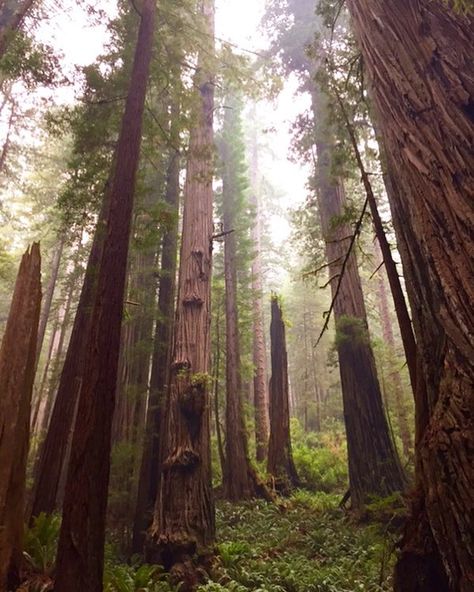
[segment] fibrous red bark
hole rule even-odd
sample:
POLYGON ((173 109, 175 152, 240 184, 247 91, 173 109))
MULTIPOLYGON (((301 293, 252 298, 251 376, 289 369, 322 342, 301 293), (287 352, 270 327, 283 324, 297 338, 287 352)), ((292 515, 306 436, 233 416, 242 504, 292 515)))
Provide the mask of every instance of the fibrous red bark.
POLYGON ((444 567, 451 591, 466 592, 474 587, 474 549, 472 444, 473 440, 474 364, 473 326, 474 270, 472 265, 474 212, 473 205, 474 192, 473 121, 474 89, 472 15, 456 13, 448 3, 428 1, 349 0, 349 6, 358 40, 372 81, 374 105, 385 150, 392 188, 391 203, 413 315, 422 380, 418 379, 415 397, 416 421, 416 466, 417 488, 412 519, 407 526, 396 578, 396 590, 446 590, 446 578, 440 577, 444 567))
POLYGON ((162 561, 182 583, 182 590, 191 590, 196 585, 197 575, 190 560, 194 556, 202 556, 211 552, 215 534, 214 506, 211 483, 209 379, 210 345, 210 296, 213 229, 212 210, 214 81, 207 62, 214 51, 214 0, 202 0, 201 9, 206 28, 205 46, 199 54, 195 83, 200 93, 195 127, 191 128, 184 194, 183 228, 180 261, 177 306, 173 343, 170 378, 164 415, 160 452, 161 473, 149 548, 150 558, 162 561))
POLYGON ((87 345, 84 358, 84 370, 72 443, 64 501, 62 522, 59 540, 55 589, 59 592, 90 591, 102 591, 102 583, 106 509, 110 462, 111 427, 115 396, 130 228, 132 215, 136 170, 138 166, 144 105, 152 53, 156 4, 154 0, 145 0, 141 7, 141 18, 130 84, 117 147, 115 167, 110 188, 110 207, 107 219, 107 231, 100 263, 89 331, 84 337, 87 345))
POLYGON ((41 302, 40 255, 39 244, 35 243, 23 256, 16 282, 8 320, 0 351, 0 386, 2 395, 0 399, 0 590, 15 590, 19 582, 19 574, 22 556, 23 522, 25 500, 26 466, 29 442, 30 410, 36 363, 37 336, 41 302))

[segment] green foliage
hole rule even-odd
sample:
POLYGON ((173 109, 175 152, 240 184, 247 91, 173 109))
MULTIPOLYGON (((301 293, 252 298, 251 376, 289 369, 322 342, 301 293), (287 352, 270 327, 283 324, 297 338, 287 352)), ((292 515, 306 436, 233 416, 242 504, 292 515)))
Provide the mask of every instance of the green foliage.
POLYGON ((367 326, 364 320, 362 319, 345 315, 341 315, 337 320, 336 325, 336 337, 335 342, 336 346, 342 345, 346 343, 361 344, 368 344, 370 340, 367 326))
POLYGON ((29 36, 22 32, 11 33, 12 37, 7 50, 0 60, 0 73, 2 78, 14 80, 20 77, 28 89, 31 89, 37 85, 52 85, 58 82, 59 63, 51 48, 45 45, 35 43, 29 36))
POLYGON ((283 506, 257 501, 240 504, 221 503, 217 509, 217 521, 222 568, 216 583, 212 582, 200 587, 198 591, 271 592, 350 592, 357 590, 368 592, 379 592, 391 590, 391 568, 394 558, 388 551, 393 545, 393 535, 384 533, 378 524, 361 526, 352 522, 337 506, 339 497, 326 494, 297 491, 283 506))
POLYGON ((58 514, 49 514, 42 513, 38 516, 34 518, 33 525, 25 531, 24 551, 24 555, 29 565, 37 572, 43 574, 48 575, 52 572, 55 562, 61 519, 58 514))
POLYGON ((297 420, 293 418, 291 422, 292 444, 293 456, 298 474, 306 488, 320 492, 331 493, 343 493, 347 486, 348 481, 347 462, 347 452, 343 430, 341 425, 336 423, 332 424, 331 429, 318 433, 314 432, 305 433, 297 420))
POLYGON ((106 565, 104 572, 104 592, 173 592, 174 588, 167 582, 161 567, 157 565, 152 565, 144 564, 137 567, 125 565, 106 565))

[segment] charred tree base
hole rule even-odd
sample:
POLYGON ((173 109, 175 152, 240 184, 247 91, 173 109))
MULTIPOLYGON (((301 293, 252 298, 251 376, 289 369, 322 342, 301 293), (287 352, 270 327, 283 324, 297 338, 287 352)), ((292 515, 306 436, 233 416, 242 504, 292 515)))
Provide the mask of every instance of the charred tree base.
POLYGON ((406 522, 404 534, 400 543, 401 553, 394 570, 394 592, 450 592, 448 579, 433 537, 424 506, 423 493, 419 490, 414 496, 410 515, 406 522))
POLYGON ((179 587, 180 592, 195 592, 198 586, 208 581, 210 575, 214 570, 216 562, 216 554, 214 549, 198 550, 195 541, 183 538, 173 537, 157 536, 152 533, 147 537, 145 548, 145 560, 149 563, 162 565, 170 575, 170 584, 179 587))

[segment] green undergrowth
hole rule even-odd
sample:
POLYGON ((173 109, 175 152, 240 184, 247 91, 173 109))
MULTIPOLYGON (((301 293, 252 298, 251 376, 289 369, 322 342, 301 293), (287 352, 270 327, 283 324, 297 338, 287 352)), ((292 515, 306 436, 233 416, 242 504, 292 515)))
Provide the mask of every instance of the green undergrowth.
MULTIPOLYGON (((363 523, 354 521, 338 507, 340 494, 297 490, 292 496, 273 504, 258 500, 237 504, 221 501, 216 505, 218 563, 208 582, 200 586, 197 592, 381 592, 391 590, 391 574, 395 557, 393 551, 397 535, 393 527, 400 510, 401 498, 396 497, 373 501, 363 523)), ((104 573, 104 592, 179 592, 180 586, 173 586, 161 567, 142 564, 137 555, 127 564, 120 560, 110 543, 106 549, 106 561, 104 573)), ((30 592, 52 590, 53 582, 49 576, 53 571, 60 517, 41 515, 27 534, 25 555, 30 566, 28 585, 20 589, 30 592)))
POLYGON ((394 558, 393 552, 395 535, 387 533, 383 525, 375 523, 362 525, 355 523, 337 507, 341 496, 324 493, 310 493, 300 490, 279 506, 257 501, 241 504, 220 503, 217 510, 218 546, 222 567, 218 581, 200 587, 200 592, 217 592, 222 591, 245 592, 379 592, 391 589, 391 575, 394 558))

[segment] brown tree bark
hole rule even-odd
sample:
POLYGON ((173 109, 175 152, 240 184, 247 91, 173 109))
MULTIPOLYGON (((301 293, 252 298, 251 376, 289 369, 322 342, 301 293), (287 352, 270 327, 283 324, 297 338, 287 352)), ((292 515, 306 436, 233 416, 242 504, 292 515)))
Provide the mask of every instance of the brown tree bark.
POLYGON ((26 468, 29 440, 30 409, 35 370, 37 335, 41 303, 40 255, 39 244, 35 243, 23 256, 17 278, 5 332, 0 350, 0 382, 2 393, 0 400, 0 590, 15 590, 19 582, 19 572, 22 556, 23 522, 25 498, 26 468))
POLYGON ((59 506, 58 495, 60 482, 64 480, 64 474, 67 468, 72 430, 74 425, 79 389, 82 381, 83 365, 86 340, 83 338, 87 334, 91 316, 93 299, 96 287, 98 268, 105 237, 106 219, 110 203, 108 187, 106 189, 104 199, 96 227, 82 287, 66 354, 61 374, 47 433, 40 450, 35 473, 35 479, 31 499, 30 520, 42 512, 50 514, 59 506))
POLYGON ((198 580, 190 557, 207 555, 211 550, 215 534, 214 505, 211 486, 209 392, 210 335, 210 294, 213 224, 212 218, 213 134, 214 84, 207 60, 214 54, 214 0, 202 0, 201 9, 205 25, 205 45, 199 53, 195 84, 201 94, 195 126, 191 129, 184 195, 184 209, 177 306, 169 387, 163 421, 160 460, 161 473, 150 542, 151 559, 159 559, 173 572, 173 577, 182 581, 183 590, 192 590, 198 580))
POLYGON ((473 119, 474 89, 472 15, 460 15, 443 2, 397 0, 396 2, 352 0, 348 3, 355 29, 372 82, 374 104, 385 147, 392 188, 391 203, 407 281, 419 354, 422 380, 418 379, 415 402, 416 418, 417 491, 412 519, 407 526, 396 576, 396 588, 401 591, 447 590, 446 580, 441 577, 440 557, 452 591, 466 592, 474 587, 473 471, 472 464, 474 381, 474 346, 472 341, 474 288, 473 252, 474 194, 473 119))
POLYGON ((145 0, 141 7, 141 18, 130 83, 117 147, 116 160, 110 191, 110 207, 107 222, 107 234, 100 263, 89 332, 85 337, 87 345, 84 360, 84 372, 81 386, 67 478, 60 535, 59 539, 55 588, 57 592, 102 591, 102 585, 106 506, 110 464, 110 436, 115 394, 129 241, 136 174, 139 158, 143 112, 152 53, 156 4, 154 0, 145 0))
POLYGON ((277 296, 273 294, 271 301, 271 325, 270 329, 271 345, 271 376, 269 388, 270 398, 270 434, 268 452, 267 470, 275 479, 275 487, 285 494, 290 489, 299 485, 299 480, 293 460, 291 446, 289 400, 288 367, 285 332, 285 326, 280 305, 277 296))
POLYGON ((162 245, 160 279, 157 313, 148 403, 145 430, 145 435, 138 487, 132 545, 134 552, 143 552, 146 528, 151 524, 154 504, 157 496, 159 469, 159 440, 162 405, 168 379, 168 371, 170 363, 170 352, 174 315, 177 259, 179 206, 180 189, 179 182, 180 166, 178 114, 176 109, 172 109, 172 115, 170 139, 171 145, 167 171, 165 200, 169 207, 170 225, 163 237, 162 245))
POLYGON ((222 182, 224 246, 225 310, 226 332, 226 450, 223 477, 223 486, 224 496, 228 499, 234 501, 253 498, 257 493, 257 475, 250 463, 248 451, 248 442, 242 402, 243 393, 242 385, 237 296, 237 213, 238 206, 236 193, 239 182, 238 173, 233 165, 237 159, 231 154, 234 147, 229 140, 236 127, 236 117, 237 103, 234 97, 229 96, 227 102, 229 108, 225 111, 221 154, 223 166, 222 182))
POLYGON ((54 251, 51 263, 51 270, 50 275, 44 296, 38 331, 37 358, 37 364, 40 356, 49 317, 55 288, 58 276, 62 253, 64 245, 64 238, 61 238, 59 244, 54 251))
MULTIPOLYGON (((413 455, 412 452, 413 446, 412 435, 408 420, 407 409, 400 372, 394 369, 390 372, 390 376, 394 391, 395 407, 405 459, 412 459, 413 455)), ((388 298, 386 285, 383 276, 379 273, 377 279, 377 302, 384 341, 393 356, 396 351, 395 340, 388 302, 388 298)), ((377 261, 381 259, 380 248, 376 242, 375 252, 377 261)))
POLYGON ((265 460, 267 454, 269 431, 268 404, 267 371, 265 336, 263 318, 263 296, 261 250, 261 214, 258 193, 258 144, 255 130, 252 140, 252 156, 250 165, 251 187, 251 193, 250 202, 254 209, 255 215, 255 222, 251 231, 251 237, 255 250, 255 254, 252 264, 252 290, 254 295, 253 308, 254 306, 253 329, 254 399, 255 419, 256 458, 259 462, 265 460))
POLYGON ((342 182, 331 174, 332 144, 327 140, 328 134, 325 102, 326 98, 315 85, 313 92, 313 105, 315 120, 319 122, 316 131, 317 167, 317 194, 332 290, 337 334, 336 340, 339 360, 348 451, 350 489, 352 505, 356 509, 361 508, 370 495, 387 495, 404 489, 405 478, 391 438, 383 406, 382 397, 369 336, 365 305, 355 253, 351 252, 342 271, 342 266, 348 250, 353 231, 347 223, 338 223, 338 217, 344 214, 345 196, 342 182), (339 285, 339 275, 343 274, 339 285))
POLYGON ((0 8, 0 57, 2 57, 8 48, 11 39, 12 33, 18 29, 26 15, 34 3, 34 0, 4 0, 3 4, 0 8))

